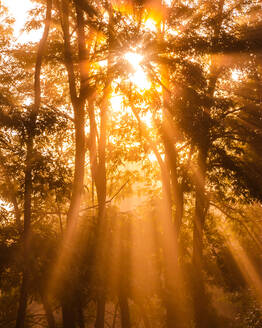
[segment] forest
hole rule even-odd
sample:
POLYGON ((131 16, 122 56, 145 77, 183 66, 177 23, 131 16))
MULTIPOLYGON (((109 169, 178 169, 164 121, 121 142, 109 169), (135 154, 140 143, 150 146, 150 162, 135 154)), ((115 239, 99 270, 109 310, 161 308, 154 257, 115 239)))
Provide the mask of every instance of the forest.
POLYGON ((28 38, 21 43, 14 32, 15 17, 9 12, 11 0, 0 1, 0 328, 7 328, 216 328, 262 328, 262 0, 31 0, 32 7, 23 18, 23 34, 37 33, 38 41, 28 38))

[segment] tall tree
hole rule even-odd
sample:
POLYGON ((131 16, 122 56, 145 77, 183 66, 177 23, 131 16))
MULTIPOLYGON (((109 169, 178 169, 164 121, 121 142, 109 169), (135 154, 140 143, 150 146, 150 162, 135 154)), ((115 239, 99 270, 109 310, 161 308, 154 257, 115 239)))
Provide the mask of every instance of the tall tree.
POLYGON ((52 0, 48 0, 47 4, 45 26, 42 38, 39 45, 36 58, 35 71, 34 94, 35 94, 34 105, 32 110, 29 116, 29 120, 27 126, 26 154, 25 171, 25 180, 24 203, 24 229, 23 233, 24 255, 24 266, 21 287, 19 304, 17 316, 16 327, 21 328, 25 327, 25 321, 28 293, 28 288, 30 273, 30 264, 28 261, 28 255, 30 252, 31 219, 32 206, 31 201, 33 191, 32 182, 32 168, 34 157, 34 140, 36 131, 35 128, 37 118, 40 106, 41 99, 40 76, 42 62, 47 40, 51 20, 52 0))

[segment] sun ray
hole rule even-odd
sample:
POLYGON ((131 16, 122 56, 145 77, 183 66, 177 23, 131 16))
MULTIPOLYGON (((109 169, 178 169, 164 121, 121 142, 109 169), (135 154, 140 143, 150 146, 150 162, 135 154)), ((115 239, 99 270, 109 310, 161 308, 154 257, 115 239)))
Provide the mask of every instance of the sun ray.
MULTIPOLYGON (((224 238, 227 246, 232 255, 244 278, 248 284, 254 291, 257 298, 262 306, 262 280, 260 276, 257 271, 257 269, 252 262, 243 246, 240 241, 238 237, 231 227, 228 221, 224 220, 223 227, 217 223, 217 228, 219 232, 224 238)), ((223 212, 221 213, 226 216, 223 212)))

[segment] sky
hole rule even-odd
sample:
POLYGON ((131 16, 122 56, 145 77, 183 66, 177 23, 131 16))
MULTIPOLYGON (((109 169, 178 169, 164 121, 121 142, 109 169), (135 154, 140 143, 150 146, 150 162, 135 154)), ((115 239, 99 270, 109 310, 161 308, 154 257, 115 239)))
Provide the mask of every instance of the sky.
POLYGON ((7 7, 10 11, 10 15, 15 18, 15 22, 13 27, 14 29, 15 36, 20 43, 23 43, 29 41, 34 41, 36 42, 40 40, 41 34, 39 31, 33 31, 29 33, 25 32, 20 32, 23 27, 26 21, 27 17, 27 12, 35 6, 30 0, 0 0, 0 3, 7 7))

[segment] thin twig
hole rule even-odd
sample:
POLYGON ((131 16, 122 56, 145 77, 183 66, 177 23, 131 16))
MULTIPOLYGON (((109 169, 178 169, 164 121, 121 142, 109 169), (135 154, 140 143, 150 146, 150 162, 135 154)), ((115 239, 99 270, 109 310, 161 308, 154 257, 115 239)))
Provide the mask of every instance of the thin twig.
MULTIPOLYGON (((119 193, 123 190, 125 186, 129 183, 130 179, 128 179, 119 189, 110 199, 105 202, 107 204, 113 201, 119 193)), ((98 204, 94 204, 96 205, 90 206, 81 210, 81 212, 88 210, 93 209, 98 207, 98 204)))

